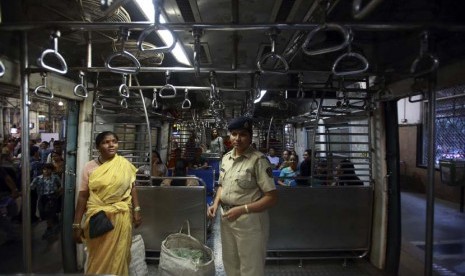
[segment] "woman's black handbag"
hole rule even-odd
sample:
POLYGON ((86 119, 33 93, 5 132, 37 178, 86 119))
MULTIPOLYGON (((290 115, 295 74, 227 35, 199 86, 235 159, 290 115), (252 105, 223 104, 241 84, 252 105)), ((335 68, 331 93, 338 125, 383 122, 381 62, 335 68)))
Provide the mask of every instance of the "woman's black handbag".
POLYGON ((106 215, 104 211, 102 210, 97 213, 90 218, 89 225, 89 236, 90 238, 94 238, 102 235, 114 229, 113 225, 106 215))

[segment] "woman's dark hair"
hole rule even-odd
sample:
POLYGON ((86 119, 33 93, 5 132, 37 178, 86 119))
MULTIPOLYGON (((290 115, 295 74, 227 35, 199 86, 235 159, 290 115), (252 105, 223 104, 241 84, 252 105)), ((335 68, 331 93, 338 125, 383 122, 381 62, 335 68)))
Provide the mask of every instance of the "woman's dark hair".
POLYGON ((152 154, 155 154, 157 156, 158 160, 157 164, 162 164, 163 162, 161 161, 161 157, 158 151, 156 150, 152 150, 152 154))
POLYGON ((95 139, 95 145, 97 149, 98 147, 102 141, 103 141, 106 136, 112 135, 116 138, 117 142, 119 139, 117 135, 114 132, 110 131, 105 131, 98 134, 95 139))
POLYGON ((56 170, 55 169, 55 166, 51 163, 45 163, 42 168, 43 169, 48 169, 52 171, 56 170))

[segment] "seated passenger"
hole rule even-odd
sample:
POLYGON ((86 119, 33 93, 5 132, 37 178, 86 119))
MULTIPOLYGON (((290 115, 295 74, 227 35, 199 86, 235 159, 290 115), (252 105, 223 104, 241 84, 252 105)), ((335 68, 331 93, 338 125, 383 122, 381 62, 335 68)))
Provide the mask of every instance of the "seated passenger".
MULTIPOLYGON (((198 186, 199 184, 197 180, 193 179, 185 179, 167 178, 169 179, 165 179, 161 182, 160 186, 198 186)), ((173 171, 173 176, 176 177, 183 177, 187 176, 188 164, 187 160, 183 159, 184 158, 181 158, 177 159, 176 164, 173 171)))
POLYGON ((177 148, 173 149, 169 160, 167 166, 170 169, 175 167, 176 165, 177 159, 180 159, 182 154, 182 152, 181 148, 177 148))
POLYGON ((282 186, 296 186, 297 184, 294 178, 296 175, 296 162, 295 157, 291 156, 289 160, 290 161, 285 162, 289 164, 281 170, 279 177, 278 184, 282 186))
POLYGON ((284 166, 284 165, 286 161, 289 161, 290 153, 290 151, 288 150, 284 150, 282 154, 282 156, 280 160, 280 164, 278 166, 280 170, 285 167, 284 166))
POLYGON ((272 169, 276 169, 279 168, 278 166, 280 159, 279 157, 275 155, 275 149, 272 147, 270 147, 268 151, 268 153, 267 157, 270 162, 272 166, 272 169))
POLYGON ((346 159, 345 159, 340 162, 336 168, 337 185, 340 186, 359 185, 363 185, 363 183, 355 173, 355 170, 354 165, 350 160, 346 159))
POLYGON ((330 184, 328 173, 328 165, 326 160, 324 159, 323 159, 318 162, 315 170, 315 174, 313 178, 313 181, 312 186, 317 186, 326 185, 330 184))
POLYGON ((190 160, 189 165, 190 168, 199 169, 207 169, 209 166, 207 160, 202 156, 203 150, 202 152, 202 148, 199 147, 195 149, 195 153, 192 159, 190 160))
MULTIPOLYGON (((166 166, 161 160, 161 159, 160 155, 157 150, 152 150, 152 154, 151 165, 144 165, 140 167, 139 168, 137 172, 139 174, 144 174, 147 176, 143 178, 146 179, 150 174, 150 170, 151 168, 152 172, 151 176, 160 177, 167 176, 168 172, 168 170, 166 166)), ((160 185, 161 181, 162 180, 156 179, 152 180, 152 185, 160 185)))
POLYGON ((304 159, 300 165, 300 177, 304 178, 303 179, 299 179, 298 182, 299 185, 308 185, 310 182, 309 176, 310 178, 312 171, 311 157, 312 157, 312 149, 308 149, 304 151, 303 156, 304 159))

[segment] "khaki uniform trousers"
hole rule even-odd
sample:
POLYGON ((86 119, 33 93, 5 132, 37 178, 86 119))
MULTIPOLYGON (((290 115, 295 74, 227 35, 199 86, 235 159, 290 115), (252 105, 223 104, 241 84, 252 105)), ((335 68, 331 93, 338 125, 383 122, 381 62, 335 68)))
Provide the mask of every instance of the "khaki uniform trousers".
POLYGON ((267 211, 255 213, 244 214, 234 221, 229 221, 225 218, 221 217, 221 229, 222 255, 224 267, 227 276, 264 276, 267 243, 269 234, 269 217, 267 211))

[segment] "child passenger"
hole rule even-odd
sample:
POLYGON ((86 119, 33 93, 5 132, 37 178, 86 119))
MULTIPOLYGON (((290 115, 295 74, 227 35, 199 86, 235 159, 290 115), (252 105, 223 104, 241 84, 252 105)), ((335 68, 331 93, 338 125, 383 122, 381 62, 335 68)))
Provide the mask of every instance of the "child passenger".
POLYGON ((38 176, 34 178, 31 184, 31 188, 36 190, 39 198, 38 201, 38 207, 41 219, 46 220, 47 224, 47 228, 45 232, 42 237, 43 239, 47 239, 55 236, 58 232, 58 222, 57 213, 59 204, 58 200, 59 196, 62 192, 61 182, 59 177, 53 173, 54 169, 54 165, 50 163, 46 163, 42 169, 43 174, 38 176))

